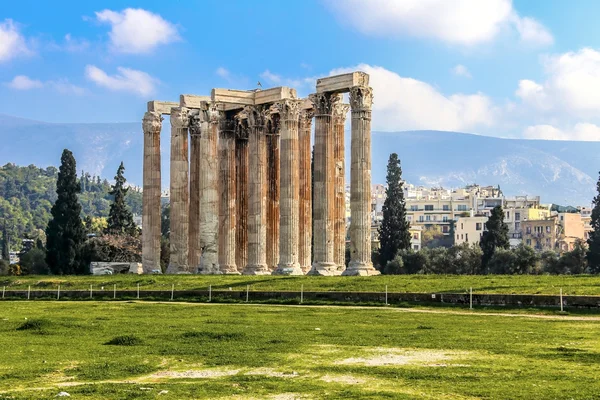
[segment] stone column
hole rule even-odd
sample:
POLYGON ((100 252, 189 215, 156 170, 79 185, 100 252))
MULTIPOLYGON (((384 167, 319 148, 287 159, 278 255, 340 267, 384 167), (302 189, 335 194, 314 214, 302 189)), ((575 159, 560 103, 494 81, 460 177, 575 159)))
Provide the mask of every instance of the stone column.
POLYGON ((189 198, 188 175, 189 166, 188 131, 188 108, 174 107, 171 111, 170 119, 171 123, 171 148, 170 171, 170 260, 167 272, 171 274, 180 273, 188 273, 188 250, 189 198))
POLYGON ((201 148, 200 181, 199 185, 200 193, 200 216, 199 220, 201 256, 198 274, 219 274, 218 259, 218 156, 217 148, 219 123, 223 113, 217 109, 217 104, 211 103, 203 103, 203 108, 200 112, 201 124, 201 148))
POLYGON ((346 117, 350 108, 350 104, 337 103, 332 109, 333 129, 333 157, 335 160, 335 195, 333 241, 333 258, 338 270, 342 271, 346 269, 346 172, 346 168, 344 144, 344 132, 346 117))
POLYGON ((161 170, 160 147, 160 134, 163 120, 160 114, 156 112, 146 112, 144 116, 142 126, 144 134, 143 177, 143 202, 142 225, 142 261, 144 273, 150 273, 161 270, 160 261, 161 219, 161 170))
POLYGON ((314 162, 314 185, 313 202, 314 228, 313 232, 314 238, 314 258, 312 267, 308 274, 315 275, 339 275, 334 258, 334 209, 335 201, 334 180, 335 168, 332 117, 332 108, 341 101, 341 95, 329 93, 318 93, 310 96, 315 108, 315 139, 314 162))
POLYGON ((249 138, 249 170, 248 179, 249 185, 248 230, 248 262, 243 273, 250 275, 260 275, 271 274, 266 262, 266 241, 267 235, 266 231, 267 223, 266 217, 267 199, 267 174, 266 155, 265 112, 262 106, 246 107, 250 129, 249 138))
POLYGON ((248 137, 249 131, 247 114, 242 112, 236 116, 237 121, 236 128, 236 176, 237 191, 236 196, 236 215, 237 219, 236 226, 236 264, 239 272, 242 272, 248 261, 248 178, 248 137))
POLYGON ((219 269, 222 274, 239 274, 236 264, 236 179, 235 120, 229 116, 221 120, 219 136, 219 189, 220 193, 219 200, 219 238, 218 253, 219 269))
POLYGON ((299 206, 299 243, 298 254, 300 267, 305 275, 311 268, 312 216, 312 180, 311 161, 312 157, 311 136, 311 131, 312 119, 314 112, 311 108, 300 112, 298 129, 299 133, 299 197, 300 201, 299 206))
POLYGON ((267 231, 266 258, 268 267, 272 271, 276 270, 279 260, 279 243, 280 207, 279 203, 280 197, 280 116, 277 107, 271 107, 266 115, 267 153, 267 182, 268 187, 267 194, 267 231))
POLYGON ((279 262, 274 274, 287 275, 304 275, 298 260, 299 232, 299 163, 298 124, 300 100, 284 100, 278 104, 280 119, 281 150, 280 165, 280 213, 279 262))
POLYGON ((190 145, 190 159, 189 214, 188 257, 188 270, 195 273, 198 269, 200 262, 201 251, 199 233, 200 195, 199 183, 200 181, 201 148, 201 124, 198 116, 190 115, 189 121, 190 145))
POLYGON ((380 272, 374 269, 371 260, 371 130, 371 109, 373 96, 371 87, 358 86, 350 88, 351 117, 351 185, 350 189, 351 203, 351 224, 350 228, 351 246, 351 260, 348 268, 344 271, 343 275, 376 275, 380 272))

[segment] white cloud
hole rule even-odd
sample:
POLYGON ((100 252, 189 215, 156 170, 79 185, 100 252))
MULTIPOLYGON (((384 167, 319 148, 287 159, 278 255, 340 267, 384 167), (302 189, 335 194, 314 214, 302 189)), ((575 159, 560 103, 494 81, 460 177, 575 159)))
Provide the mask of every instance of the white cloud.
POLYGON ((230 80, 231 79, 231 75, 230 71, 223 67, 219 67, 215 72, 217 75, 218 76, 226 80, 230 80))
POLYGON ((125 91, 135 93, 144 96, 154 93, 155 85, 158 81, 145 72, 128 68, 120 67, 117 68, 118 74, 113 75, 109 75, 101 69, 93 65, 86 65, 85 72, 86 77, 98 85, 114 91, 125 91))
POLYGON ((579 123, 574 126, 564 129, 559 129, 551 125, 536 125, 527 127, 523 133, 523 137, 527 139, 560 140, 589 141, 600 141, 600 126, 590 123, 579 123))
POLYGON ((492 41, 503 29, 510 28, 517 32, 523 42, 538 44, 552 44, 552 36, 540 23, 529 17, 520 17, 513 8, 511 0, 371 0, 325 0, 327 5, 337 14, 340 20, 353 26, 363 33, 378 36, 409 36, 434 39, 453 44, 466 45, 473 45, 492 41))
POLYGON ((266 70, 260 74, 260 77, 270 84, 277 85, 281 84, 282 80, 282 76, 275 74, 271 72, 268 69, 266 70))
POLYGON ((590 48, 585 48, 575 52, 569 52, 558 55, 546 57, 544 61, 544 67, 547 78, 542 84, 529 80, 521 80, 516 95, 521 98, 524 104, 538 110, 565 113, 584 118, 597 117, 600 109, 600 52, 590 48))
POLYGON ((300 91, 299 95, 304 96, 309 94, 304 92, 310 88, 314 90, 316 83, 317 77, 291 78, 285 78, 280 75, 273 73, 268 69, 261 73, 260 77, 263 81, 264 86, 286 86, 298 89, 300 91))
POLYGON ((473 94, 455 94, 446 96, 427 83, 414 79, 401 76, 382 67, 361 64, 355 67, 339 69, 331 71, 330 75, 334 75, 359 70, 370 74, 370 84, 373 88, 374 93, 373 110, 373 129, 385 131, 422 129, 428 129, 458 131, 491 126, 496 119, 498 111, 489 98, 481 93, 473 94))
POLYGON ((98 21, 110 24, 111 28, 109 35, 112 47, 115 51, 123 53, 132 53, 137 54, 150 52, 159 45, 169 43, 180 40, 177 28, 169 22, 163 19, 160 15, 141 9, 128 8, 120 12, 109 10, 105 10, 95 13, 98 21))
POLYGON ((25 39, 19 31, 17 25, 10 19, 5 19, 4 22, 0 23, 0 62, 6 61, 21 55, 28 55, 32 53, 27 44, 25 39))
POLYGON ((57 81, 50 81, 46 84, 55 89, 58 93, 69 94, 82 95, 85 93, 85 89, 79 86, 75 85, 71 83, 66 79, 62 79, 57 81))
POLYGON ((13 80, 5 84, 9 87, 16 90, 28 90, 40 88, 44 86, 42 82, 38 80, 34 80, 24 75, 18 75, 13 78, 13 80))
POLYGON ((472 77, 470 72, 464 65, 458 64, 452 70, 453 73, 457 76, 465 77, 466 78, 470 78, 472 77))

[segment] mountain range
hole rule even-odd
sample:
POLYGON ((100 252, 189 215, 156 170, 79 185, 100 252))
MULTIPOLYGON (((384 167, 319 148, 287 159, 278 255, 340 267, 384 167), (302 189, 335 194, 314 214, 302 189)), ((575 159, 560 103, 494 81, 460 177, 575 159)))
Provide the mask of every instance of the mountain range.
MULTIPOLYGON (((473 183, 484 185, 499 185, 505 195, 540 195, 543 203, 589 205, 595 194, 595 185, 600 167, 600 142, 552 141, 497 138, 456 132, 432 131, 404 131, 400 132, 373 132, 372 139, 373 164, 372 169, 373 183, 384 183, 388 157, 391 152, 397 152, 402 162, 403 177, 406 181, 418 185, 454 188, 473 183)), ((46 123, 0 114, 0 166, 10 162, 19 165, 58 166, 62 150, 67 148, 74 152, 79 169, 111 179, 121 161, 125 163, 127 180, 133 184, 141 186, 143 138, 141 123, 46 123)), ((163 187, 168 187, 169 167, 169 125, 166 119, 161 140, 163 187)), ((346 146, 348 158, 350 141, 347 132, 346 146)))

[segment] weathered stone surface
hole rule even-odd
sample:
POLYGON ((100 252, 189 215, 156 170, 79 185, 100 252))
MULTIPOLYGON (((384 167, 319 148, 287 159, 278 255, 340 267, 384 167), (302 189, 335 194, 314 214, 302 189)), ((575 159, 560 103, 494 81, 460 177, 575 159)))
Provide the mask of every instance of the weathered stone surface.
POLYGON ((219 136, 219 189, 220 193, 219 200, 219 240, 218 253, 219 269, 222 274, 239 274, 236 263, 236 180, 235 123, 232 115, 229 115, 221 120, 219 136))
POLYGON ((188 109, 183 107, 173 107, 170 118, 171 126, 170 199, 170 260, 167 273, 172 274, 191 273, 188 269, 188 254, 189 198, 188 175, 189 166, 188 131, 189 124, 188 109))
POLYGON ((249 166, 248 162, 248 137, 249 133, 248 118, 246 113, 241 112, 236 115, 236 181, 237 185, 236 204, 237 210, 236 215, 237 219, 236 228, 236 264, 239 272, 243 271, 248 262, 248 198, 249 194, 248 183, 249 166))
POLYGON ((199 191, 200 189, 200 212, 199 225, 201 254, 198 274, 219 274, 218 257, 218 195, 218 151, 217 147, 218 139, 219 122, 223 115, 215 103, 204 103, 199 114, 201 130, 201 158, 199 191))
POLYGON ((196 95, 182 94, 180 97, 180 101, 179 106, 191 109, 201 109, 203 103, 211 102, 211 96, 200 96, 196 95))
POLYGON ((248 235, 248 262, 243 273, 250 275, 256 275, 271 274, 266 262, 266 243, 267 239, 266 230, 267 223, 266 218, 267 199, 266 142, 266 136, 264 131, 266 114, 264 107, 259 106, 245 108, 250 129, 249 144, 249 190, 248 235))
POLYGON ((134 262, 130 263, 126 262, 90 262, 90 273, 93 275, 108 275, 124 273, 142 274, 144 271, 141 263, 134 262))
POLYGON ((374 269, 371 260, 371 220, 370 216, 371 200, 371 111, 373 95, 371 87, 358 86, 352 88, 350 92, 351 116, 351 217, 350 233, 351 243, 351 259, 348 268, 344 271, 344 275, 376 275, 380 272, 374 269))
POLYGON ((152 273, 155 271, 160 271, 161 208, 161 170, 160 147, 160 135, 162 124, 162 120, 161 113, 150 111, 145 114, 142 125, 144 136, 143 177, 142 246, 142 260, 143 268, 145 273, 152 273))
POLYGON ((287 87, 277 87, 264 90, 256 91, 254 98, 254 105, 270 104, 275 103, 284 99, 297 99, 297 93, 295 89, 287 87))
POLYGON ((299 160, 298 135, 298 122, 301 100, 284 100, 278 104, 281 125, 280 132, 281 149, 280 166, 280 199, 279 262, 277 268, 273 273, 283 275, 303 275, 298 259, 299 233, 299 160))
POLYGON ((179 103, 175 102, 159 101, 149 101, 147 104, 147 112, 155 112, 159 114, 166 115, 170 115, 172 107, 179 107, 179 103))
POLYGON ((278 108, 271 106, 266 115, 267 153, 267 230, 266 259, 267 265, 270 271, 274 271, 278 265, 279 259, 279 235, 280 213, 279 203, 280 197, 280 117, 278 108))
POLYGON ((299 117, 299 176, 299 241, 298 254, 300 267, 305 275, 311 269, 312 237, 312 181, 311 160, 312 156, 311 135, 312 119, 315 111, 311 108, 302 110, 299 117))
POLYGON ((254 99, 255 91, 248 91, 214 88, 211 93, 211 98, 213 102, 228 103, 232 104, 247 105, 254 105, 254 99))
POLYGON ((318 79, 316 87, 317 93, 334 92, 348 92, 351 88, 359 86, 369 86, 369 75, 363 72, 353 72, 351 73, 344 74, 323 78, 318 79))
POLYGON ((314 257, 312 267, 308 274, 317 275, 340 275, 334 260, 334 216, 335 196, 334 187, 335 179, 334 175, 335 171, 332 114, 333 107, 341 101, 342 95, 327 93, 318 94, 310 96, 315 108, 315 136, 314 159, 313 227, 313 245, 314 257))
POLYGON ((339 271, 345 270, 346 226, 346 219, 345 213, 346 209, 345 196, 345 159, 344 130, 346 118, 350 105, 337 103, 332 110, 335 172, 335 181, 334 232, 334 261, 339 271))
POLYGON ((190 198, 189 205, 188 266, 190 272, 195 273, 198 269, 200 262, 201 250, 199 233, 200 195, 199 182, 200 184, 201 150, 201 131, 200 120, 197 111, 194 115, 190 111, 190 125, 189 129, 190 135, 190 185, 189 194, 190 198))

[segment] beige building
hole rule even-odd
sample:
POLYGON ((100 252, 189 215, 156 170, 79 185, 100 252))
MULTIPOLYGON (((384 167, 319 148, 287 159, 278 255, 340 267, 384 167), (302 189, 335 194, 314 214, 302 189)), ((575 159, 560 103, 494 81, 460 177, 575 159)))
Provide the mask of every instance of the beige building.
POLYGON ((579 213, 560 213, 543 219, 523 221, 522 226, 522 237, 525 244, 539 251, 553 250, 561 252, 573 250, 575 243, 579 240, 584 240, 584 222, 579 213))
POLYGON ((478 244, 481 240, 488 217, 479 215, 478 216, 468 217, 459 217, 455 224, 455 238, 454 243, 458 245, 464 243, 474 243, 478 244))
POLYGON ((411 235, 411 249, 415 251, 417 251, 421 250, 422 246, 422 227, 420 226, 416 226, 412 227, 412 225, 409 231, 411 235))

